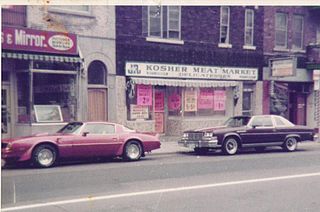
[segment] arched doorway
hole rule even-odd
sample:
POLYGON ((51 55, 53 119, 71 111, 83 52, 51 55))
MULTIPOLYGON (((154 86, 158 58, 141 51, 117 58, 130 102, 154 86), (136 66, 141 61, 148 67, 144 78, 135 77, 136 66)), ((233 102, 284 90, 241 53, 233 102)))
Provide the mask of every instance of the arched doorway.
POLYGON ((108 112, 107 103, 107 70, 105 64, 100 61, 96 60, 92 62, 91 62, 88 68, 88 121, 107 121, 108 119, 108 115, 107 117, 108 112))

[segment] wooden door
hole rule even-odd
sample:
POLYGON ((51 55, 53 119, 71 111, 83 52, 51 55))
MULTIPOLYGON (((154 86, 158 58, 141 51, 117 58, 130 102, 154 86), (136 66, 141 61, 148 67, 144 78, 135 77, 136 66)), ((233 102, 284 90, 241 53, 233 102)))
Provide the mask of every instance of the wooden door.
POLYGON ((304 94, 298 94, 297 97, 297 101, 296 118, 296 124, 301 125, 306 125, 306 95, 304 94))
POLYGON ((107 89, 95 88, 89 88, 88 91, 88 121, 107 121, 107 89))

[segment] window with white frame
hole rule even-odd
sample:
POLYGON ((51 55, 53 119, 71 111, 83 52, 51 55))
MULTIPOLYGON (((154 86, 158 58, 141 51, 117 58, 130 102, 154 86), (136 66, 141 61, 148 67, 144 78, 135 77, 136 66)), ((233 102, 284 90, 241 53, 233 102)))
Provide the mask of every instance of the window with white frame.
POLYGON ((223 6, 221 7, 220 16, 220 43, 229 43, 229 35, 230 13, 230 8, 225 6, 223 6))
POLYGON ((179 6, 149 6, 148 9, 148 36, 150 37, 154 37, 172 39, 181 39, 181 7, 179 6))
POLYGON ((250 9, 246 9, 245 12, 245 39, 244 41, 245 45, 249 46, 253 46, 254 27, 254 10, 250 9))
POLYGON ((302 49, 303 47, 303 35, 304 21, 304 17, 300 15, 294 15, 293 18, 293 41, 292 48, 297 49, 302 49))
POLYGON ((287 27, 288 25, 287 14, 283 13, 276 13, 275 22, 275 45, 276 47, 287 48, 287 27))

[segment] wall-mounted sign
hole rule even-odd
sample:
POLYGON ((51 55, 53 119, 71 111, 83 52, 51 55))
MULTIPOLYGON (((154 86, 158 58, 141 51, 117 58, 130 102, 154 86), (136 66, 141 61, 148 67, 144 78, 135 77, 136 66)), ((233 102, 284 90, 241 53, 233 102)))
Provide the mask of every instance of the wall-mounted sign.
POLYGON ((286 59, 275 59, 270 61, 271 71, 271 75, 274 77, 279 77, 294 76, 296 72, 296 59, 292 58, 288 58, 286 59))
POLYGON ((313 70, 313 79, 314 81, 319 80, 320 80, 320 70, 313 70))
POLYGON ((130 116, 131 120, 142 119, 148 119, 149 117, 149 110, 148 106, 135 105, 131 104, 130 107, 130 116))
POLYGON ((163 133, 164 131, 164 113, 162 112, 156 112, 155 114, 154 112, 155 126, 155 131, 158 133, 163 133))
POLYGON ((27 28, 6 27, 2 27, 1 38, 2 45, 2 49, 14 50, 18 50, 38 52, 56 53, 65 54, 77 54, 77 36, 74 34, 59 32, 55 32, 38 30, 27 28))
POLYGON ((156 90, 155 93, 155 106, 154 108, 155 112, 163 112, 164 110, 164 91, 160 90, 156 90))
POLYGON ((62 122, 63 120, 60 105, 34 105, 34 110, 37 122, 62 122))
POLYGON ((225 91, 223 90, 215 90, 214 93, 214 110, 217 111, 225 111, 226 95, 225 91))
POLYGON ((126 76, 156 77, 167 78, 174 78, 197 79, 209 79, 232 80, 258 80, 258 68, 250 68, 228 67, 200 66, 190 65, 161 64, 153 63, 129 62, 127 62, 125 68, 126 72, 126 76))
POLYGON ((195 90, 185 90, 184 97, 185 97, 184 100, 184 111, 189 112, 197 111, 197 91, 195 90))

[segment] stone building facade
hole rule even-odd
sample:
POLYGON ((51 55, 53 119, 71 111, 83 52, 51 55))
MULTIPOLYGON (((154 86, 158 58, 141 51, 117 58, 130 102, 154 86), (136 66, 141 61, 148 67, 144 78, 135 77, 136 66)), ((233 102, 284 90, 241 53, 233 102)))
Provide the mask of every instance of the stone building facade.
POLYGON ((31 5, 24 7, 24 16, 17 19, 21 12, 14 10, 15 6, 10 6, 2 9, 3 13, 3 32, 5 37, 12 37, 15 43, 6 43, 2 47, 3 52, 2 57, 3 67, 2 71, 7 78, 7 82, 1 82, 9 85, 8 91, 10 102, 10 132, 6 137, 26 135, 41 132, 54 132, 68 121, 96 120, 107 121, 116 121, 117 112, 115 102, 117 102, 116 89, 115 36, 115 6, 96 5, 60 6, 31 5), (42 120, 41 114, 58 112, 51 120, 42 120), (24 24, 20 25, 13 23, 15 19, 24 21, 24 24))
POLYGON ((235 115, 247 115, 262 114, 262 81, 263 55, 263 9, 259 7, 227 7, 211 6, 207 7, 189 6, 162 7, 134 6, 127 7, 121 6, 116 6, 116 29, 117 83, 119 87, 117 107, 121 112, 118 117, 118 121, 142 131, 154 131, 168 135, 180 135, 184 130, 219 125, 228 117, 235 115))
POLYGON ((312 69, 308 68, 307 51, 310 45, 316 43, 317 31, 317 25, 319 28, 319 9, 314 9, 311 7, 270 7, 266 6, 264 9, 264 28, 263 39, 264 57, 263 80, 264 80, 263 109, 264 114, 277 114, 285 117, 294 123, 316 127, 316 122, 315 115, 317 112, 315 105, 315 98, 314 85, 312 77, 313 73, 312 69))

